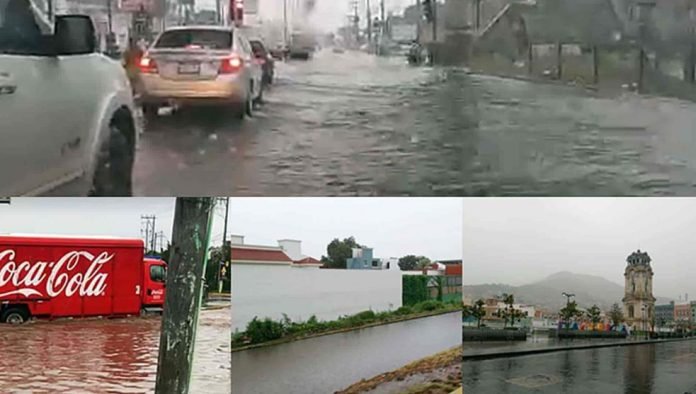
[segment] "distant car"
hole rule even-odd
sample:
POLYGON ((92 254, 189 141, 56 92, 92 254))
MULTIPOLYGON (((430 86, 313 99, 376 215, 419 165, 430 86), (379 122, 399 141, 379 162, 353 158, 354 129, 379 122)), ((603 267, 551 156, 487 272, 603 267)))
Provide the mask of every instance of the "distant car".
POLYGON ((250 42, 252 49, 253 53, 257 63, 262 67, 263 74, 262 81, 265 86, 270 85, 274 83, 275 62, 274 58, 270 54, 265 45, 260 39, 251 39, 250 42))
POLYGON ((156 116, 159 108, 169 104, 198 106, 202 105, 231 106, 236 110, 239 117, 252 116, 255 103, 260 102, 263 96, 262 73, 261 66, 255 62, 251 45, 241 30, 233 27, 215 26, 180 26, 168 29, 161 33, 140 61, 141 101, 144 114, 149 118, 156 116))
POLYGON ((0 0, 0 127, 2 138, 0 145, 0 196, 37 195, 56 192, 58 188, 69 187, 71 195, 128 196, 132 195, 132 172, 139 125, 134 121, 135 107, 129 81, 123 68, 119 63, 97 52, 95 26, 87 15, 64 15, 56 17, 53 26, 49 19, 28 2, 8 2, 0 0))
POLYGON ((287 56, 287 48, 283 45, 279 45, 275 48, 273 48, 269 51, 272 57, 276 60, 284 60, 287 56))
POLYGON ((297 33, 292 35, 290 43, 288 47, 288 57, 292 59, 298 59, 309 60, 312 56, 316 49, 316 42, 313 36, 309 34, 301 33, 297 33))

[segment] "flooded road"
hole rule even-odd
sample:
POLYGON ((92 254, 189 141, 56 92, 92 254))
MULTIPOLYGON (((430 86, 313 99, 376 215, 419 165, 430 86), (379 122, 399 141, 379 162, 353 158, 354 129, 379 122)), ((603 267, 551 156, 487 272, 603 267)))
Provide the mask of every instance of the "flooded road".
MULTIPOLYGON (((154 392, 156 379, 160 322, 159 317, 125 319, 36 322, 17 327, 0 325, 0 392, 69 393, 81 392, 96 393, 112 392, 127 393, 141 393, 154 392)), ((229 393, 229 344, 226 349, 220 343, 229 343, 229 308, 221 310, 202 311, 200 316, 191 391, 198 393, 229 393), (225 317, 227 330, 222 331, 225 317)))
POLYGON ((571 87, 537 84, 501 78, 469 75, 462 69, 411 68, 398 58, 378 58, 357 52, 335 53, 323 50, 310 62, 277 63, 277 82, 267 96, 267 104, 258 111, 254 119, 241 123, 222 116, 219 112, 183 111, 148 124, 136 161, 135 180, 137 194, 158 195, 181 195, 205 192, 220 195, 646 195, 695 194, 696 188, 696 104, 674 100, 628 94, 620 97, 604 97, 571 87))
POLYGON ((467 341, 463 342, 463 356, 473 356, 491 354, 495 354, 503 352, 513 352, 539 349, 558 348, 604 344, 623 343, 646 340, 642 337, 631 337, 624 339, 604 339, 600 338, 590 339, 585 339, 581 338, 575 339, 559 339, 555 337, 549 337, 547 333, 536 333, 538 334, 528 336, 526 341, 467 341))
POLYGON ((232 394, 263 393, 329 393, 345 388, 358 381, 399 368, 411 362, 448 349, 461 343, 457 328, 461 323, 461 312, 447 314, 319 337, 273 346, 232 353, 232 394))
POLYGON ((693 377, 696 372, 696 340, 653 344, 566 351, 537 355, 481 361, 465 361, 462 365, 464 392, 487 393, 633 393, 637 394, 693 392, 696 388, 696 382, 693 377))

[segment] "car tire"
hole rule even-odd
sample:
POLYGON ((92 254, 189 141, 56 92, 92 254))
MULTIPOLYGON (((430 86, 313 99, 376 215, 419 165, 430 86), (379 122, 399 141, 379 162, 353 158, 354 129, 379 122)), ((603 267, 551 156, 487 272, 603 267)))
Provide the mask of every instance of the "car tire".
POLYGON ((0 317, 0 322, 5 323, 18 325, 24 323, 29 320, 29 315, 28 311, 24 308, 14 307, 10 307, 4 311, 0 317))
POLYGON ((250 118, 253 117, 254 107, 254 103, 255 99, 252 97, 253 93, 253 84, 250 88, 249 93, 247 96, 246 101, 244 107, 244 112, 245 116, 250 118))
POLYGON ((113 119, 109 127, 110 134, 98 153, 96 165, 91 183, 89 196, 102 196, 127 197, 132 195, 132 176, 135 154, 135 149, 134 145, 128 141, 127 136, 132 130, 128 130, 128 126, 126 120, 113 119))

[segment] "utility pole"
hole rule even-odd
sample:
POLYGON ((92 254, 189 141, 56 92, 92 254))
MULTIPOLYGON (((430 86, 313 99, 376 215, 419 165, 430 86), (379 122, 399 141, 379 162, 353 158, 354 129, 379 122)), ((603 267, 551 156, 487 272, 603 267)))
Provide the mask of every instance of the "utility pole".
POLYGON ((421 41, 421 31, 423 15, 421 0, 416 0, 416 8, 418 13, 417 24, 416 40, 420 45, 421 41))
MULTIPOLYGON (((222 247, 223 255, 223 259, 222 263, 224 264, 231 260, 231 255, 230 257, 231 250, 227 246, 227 231, 229 212, 229 198, 222 198, 221 200, 225 205, 225 215, 223 229, 223 242, 222 247)), ((217 267, 217 272, 216 272, 218 287, 218 292, 222 294, 223 286, 223 279, 221 276, 221 267, 217 267)))
POLYGON ((475 27, 476 33, 479 33, 480 29, 481 15, 481 0, 476 0, 475 22, 475 27))
POLYGON ((283 5, 284 31, 284 44, 286 48, 288 45, 288 3, 287 5, 288 0, 283 0, 283 5))
POLYGON ((370 0, 366 0, 367 10, 366 9, 367 27, 368 47, 368 51, 372 50, 371 49, 372 43, 372 24, 371 7, 370 0))
POLYGON ((222 9, 221 0, 216 0, 216 15, 217 23, 221 25, 223 24, 222 9))
POLYGON ((155 229, 156 215, 141 215, 141 234, 145 233, 144 234, 145 240, 145 247, 150 249, 150 251, 154 251, 156 242, 156 233, 155 229))
POLYGON ((187 394, 189 390, 198 317, 202 299, 203 279, 205 270, 213 211, 215 204, 214 198, 177 198, 172 236, 172 250, 169 264, 166 284, 167 288, 165 299, 159 350, 158 365, 155 394, 187 394))
POLYGON ((433 42, 434 44, 437 40, 437 27, 438 23, 437 22, 438 14, 437 10, 438 4, 437 0, 432 0, 432 6, 433 4, 432 13, 432 32, 433 42))

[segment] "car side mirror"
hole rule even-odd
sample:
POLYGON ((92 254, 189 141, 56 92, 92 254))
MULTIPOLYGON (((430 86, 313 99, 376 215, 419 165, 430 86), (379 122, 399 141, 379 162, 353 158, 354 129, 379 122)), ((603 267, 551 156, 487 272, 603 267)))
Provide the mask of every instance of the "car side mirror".
POLYGON ((94 24, 89 16, 83 15, 64 15, 56 17, 54 35, 54 43, 56 55, 79 55, 88 54, 96 52, 97 46, 95 30, 94 24))

